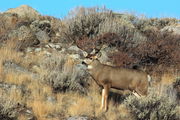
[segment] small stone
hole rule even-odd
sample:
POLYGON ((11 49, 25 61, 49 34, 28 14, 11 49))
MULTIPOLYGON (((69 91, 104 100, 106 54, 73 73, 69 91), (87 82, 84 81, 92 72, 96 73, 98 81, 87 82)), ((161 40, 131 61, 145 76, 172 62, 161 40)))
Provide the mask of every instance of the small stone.
POLYGON ((35 52, 39 52, 42 51, 42 48, 37 48, 36 47, 35 52))

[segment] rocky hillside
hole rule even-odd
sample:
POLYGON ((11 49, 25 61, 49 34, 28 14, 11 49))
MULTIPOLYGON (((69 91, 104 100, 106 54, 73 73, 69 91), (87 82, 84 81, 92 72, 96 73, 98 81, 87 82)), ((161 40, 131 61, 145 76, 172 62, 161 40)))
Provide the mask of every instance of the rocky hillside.
POLYGON ((180 55, 180 27, 179 20, 174 18, 149 18, 136 16, 131 14, 115 13, 110 10, 103 8, 76 8, 65 18, 59 19, 49 16, 43 16, 28 5, 23 5, 19 7, 10 9, 0 14, 0 54, 1 52, 0 62, 0 119, 5 120, 56 120, 75 120, 79 119, 86 120, 110 120, 127 119, 138 120, 147 119, 178 120, 180 109, 180 55), (102 54, 99 59, 102 63, 111 65, 143 70, 153 76, 153 82, 150 88, 150 94, 144 98, 138 99, 133 96, 128 94, 122 95, 112 92, 110 96, 110 107, 108 112, 103 113, 98 110, 100 103, 100 89, 95 83, 89 75, 85 66, 81 64, 83 59, 89 54, 97 53, 96 50, 102 54))

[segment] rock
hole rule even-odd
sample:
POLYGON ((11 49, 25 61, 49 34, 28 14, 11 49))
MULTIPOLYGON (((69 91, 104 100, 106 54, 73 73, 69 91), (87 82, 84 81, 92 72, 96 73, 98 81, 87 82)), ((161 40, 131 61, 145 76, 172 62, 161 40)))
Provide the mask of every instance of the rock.
POLYGON ((36 49, 33 51, 38 52, 42 51, 42 48, 34 48, 36 49))
POLYGON ((18 38, 19 40, 23 40, 30 37, 31 36, 33 36, 31 31, 28 27, 24 26, 21 26, 17 32, 18 32, 17 35, 18 33, 18 38))
POLYGON ((33 48, 29 47, 26 49, 26 52, 33 52, 33 48))
POLYGON ((77 47, 78 46, 72 45, 74 46, 71 46, 67 49, 68 53, 73 54, 78 54, 82 57, 86 57, 88 55, 87 52, 84 51, 77 47))
POLYGON ((50 40, 50 38, 47 33, 43 31, 40 31, 35 34, 37 39, 41 42, 39 43, 48 43, 50 40))
POLYGON ((51 30, 51 25, 49 21, 48 20, 44 20, 40 21, 41 20, 35 20, 35 21, 31 23, 30 27, 33 32, 34 32, 36 37, 40 42, 41 43, 47 43, 51 40, 50 36, 51 30))
POLYGON ((22 66, 17 64, 10 61, 5 61, 3 65, 3 68, 6 73, 9 72, 13 72, 17 73, 28 74, 34 79, 38 77, 38 75, 30 71, 22 66))
POLYGON ((37 120, 37 118, 36 118, 34 113, 33 113, 32 109, 25 107, 27 106, 21 105, 19 103, 18 108, 19 113, 18 117, 19 115, 18 119, 20 117, 21 119, 22 115, 24 119, 27 120, 37 120))
POLYGON ((5 90, 16 89, 20 89, 21 91, 21 86, 12 84, 8 84, 6 83, 0 82, 0 88, 5 90))
POLYGON ((14 13, 23 18, 38 19, 40 15, 36 10, 31 7, 27 5, 21 5, 21 6, 16 8, 12 8, 6 11, 5 13, 14 13))
POLYGON ((180 25, 176 25, 178 26, 167 26, 160 30, 163 32, 164 31, 173 32, 175 34, 180 35, 180 25))
POLYGON ((34 34, 31 30, 31 29, 25 26, 21 26, 21 27, 15 30, 11 30, 13 31, 9 32, 8 37, 10 39, 16 39, 20 40, 18 42, 19 46, 18 44, 19 49, 23 49, 29 47, 29 46, 33 46, 39 44, 39 40, 37 40, 36 36, 34 34))
POLYGON ((67 118, 67 120, 94 120, 92 119, 91 119, 85 116, 75 116, 67 118))
POLYGON ((49 57, 53 54, 47 51, 44 51, 44 55, 47 55, 45 56, 49 57))
POLYGON ((87 70, 87 67, 85 65, 81 64, 77 64, 76 66, 78 69, 79 70, 83 70, 83 71, 87 70))
POLYGON ((75 46, 70 46, 68 49, 68 50, 73 51, 80 51, 81 49, 74 45, 75 46))
POLYGON ((30 73, 29 70, 28 70, 25 68, 17 64, 10 61, 5 61, 5 63, 3 65, 4 69, 5 67, 5 72, 14 71, 14 72, 25 73, 30 73))
POLYGON ((49 33, 51 30, 51 26, 50 21, 46 20, 41 20, 43 21, 37 20, 35 20, 35 21, 31 23, 30 28, 31 28, 33 32, 46 31, 44 32, 49 33))
MULTIPOLYGON (((6 28, 11 28, 15 27, 16 23, 17 23, 19 18, 17 14, 6 13, 0 14, 1 23, 4 23, 0 25, 1 29, 3 28, 4 30, 4 26, 6 28)), ((2 30, 1 32, 3 32, 2 30)))
POLYGON ((61 46, 59 45, 55 45, 55 47, 57 50, 61 50, 61 46))
POLYGON ((81 58, 79 54, 72 54, 68 56, 70 56, 70 57, 76 60, 80 59, 81 58))
POLYGON ((101 55, 99 59, 101 62, 107 64, 108 62, 108 65, 112 65, 109 63, 109 57, 107 56, 113 53, 118 51, 117 48, 113 47, 109 47, 105 45, 103 45, 103 47, 99 50, 101 51, 99 51, 101 55))
POLYGON ((54 96, 47 96, 47 101, 51 103, 56 103, 57 100, 56 99, 54 96))
POLYGON ((58 44, 57 44, 50 43, 44 46, 47 48, 52 48, 58 50, 58 51, 62 49, 62 45, 58 44))

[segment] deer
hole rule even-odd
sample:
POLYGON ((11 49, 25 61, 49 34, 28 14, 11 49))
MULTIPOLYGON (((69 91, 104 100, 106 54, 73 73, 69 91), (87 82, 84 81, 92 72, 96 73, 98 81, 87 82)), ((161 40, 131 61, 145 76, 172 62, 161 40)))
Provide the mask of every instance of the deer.
POLYGON ((83 60, 82 64, 85 64, 87 67, 88 71, 90 75, 98 85, 102 87, 102 96, 101 105, 100 109, 106 111, 108 110, 108 98, 109 92, 111 88, 119 90, 129 90, 134 95, 139 98, 142 96, 146 96, 148 91, 148 86, 151 79, 150 75, 149 75, 145 72, 140 70, 124 68, 122 67, 111 66, 109 65, 103 64, 97 59, 100 58, 96 55, 89 55, 83 60))

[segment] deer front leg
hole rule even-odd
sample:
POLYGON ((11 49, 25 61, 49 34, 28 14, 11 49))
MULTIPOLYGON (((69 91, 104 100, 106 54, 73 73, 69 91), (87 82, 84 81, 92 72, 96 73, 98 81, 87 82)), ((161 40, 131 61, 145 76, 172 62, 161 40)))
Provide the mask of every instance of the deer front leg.
POLYGON ((103 87, 102 92, 102 97, 101 106, 101 110, 103 110, 104 106, 104 99, 105 101, 104 97, 105 91, 103 87))
POLYGON ((108 84, 104 86, 104 100, 105 98, 104 102, 105 106, 104 110, 107 111, 108 107, 108 98, 110 86, 109 84, 108 84))

